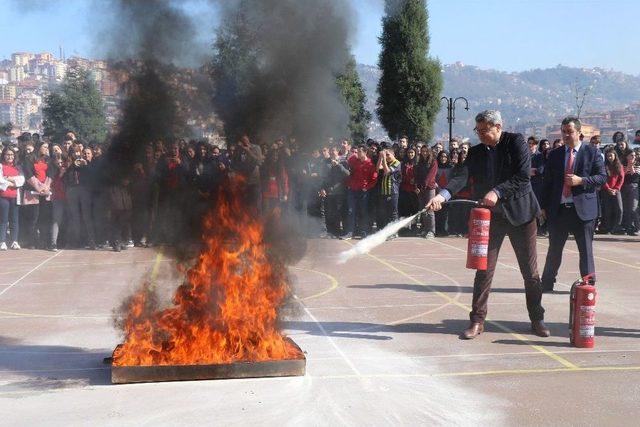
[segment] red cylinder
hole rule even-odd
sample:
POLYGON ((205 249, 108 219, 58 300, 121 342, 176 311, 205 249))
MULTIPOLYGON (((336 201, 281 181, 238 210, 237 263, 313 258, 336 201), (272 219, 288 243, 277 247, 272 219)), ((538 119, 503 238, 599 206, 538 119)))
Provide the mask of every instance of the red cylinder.
POLYGON ((472 269, 483 270, 487 270, 487 260, 491 214, 490 210, 485 208, 475 208, 471 210, 469 218, 469 232, 467 258, 466 268, 472 269))
POLYGON ((586 277, 572 284, 570 295, 570 316, 569 327, 570 343, 574 346, 580 348, 593 348, 595 344, 595 311, 597 292, 593 281, 590 277, 586 277))

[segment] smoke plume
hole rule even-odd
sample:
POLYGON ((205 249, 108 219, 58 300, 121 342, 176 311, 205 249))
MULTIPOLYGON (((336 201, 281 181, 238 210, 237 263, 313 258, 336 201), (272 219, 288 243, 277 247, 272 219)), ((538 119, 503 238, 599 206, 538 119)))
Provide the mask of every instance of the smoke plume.
POLYGON ((347 134, 348 114, 336 88, 336 76, 343 72, 349 58, 350 8, 345 0, 220 0, 221 25, 218 31, 211 71, 214 83, 214 106, 224 122, 226 133, 234 137, 244 132, 264 143, 278 136, 293 136, 305 147, 316 146, 330 136, 343 136, 347 134))

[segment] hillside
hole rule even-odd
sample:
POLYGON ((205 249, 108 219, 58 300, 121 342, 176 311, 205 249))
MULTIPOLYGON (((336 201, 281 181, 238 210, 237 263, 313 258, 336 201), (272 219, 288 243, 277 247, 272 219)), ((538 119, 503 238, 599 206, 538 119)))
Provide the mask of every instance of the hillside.
MULTIPOLYGON (((480 69, 474 66, 467 66, 460 64, 444 65, 444 87, 443 96, 465 96, 469 101, 470 112, 464 111, 464 102, 457 102, 455 129, 453 133, 470 136, 474 125, 472 116, 481 109, 496 108, 501 111, 507 126, 513 126, 517 123, 555 123, 559 117, 576 111, 573 87, 577 82, 580 87, 592 86, 582 111, 606 111, 626 106, 632 102, 640 100, 640 77, 598 68, 590 69, 573 68, 560 65, 554 68, 512 73, 480 69)), ((368 96, 368 110, 375 111, 376 87, 380 72, 376 67, 359 64, 358 70, 368 96)), ((446 109, 444 103, 436 123, 436 135, 448 132, 448 125, 446 121, 446 109)), ((384 137, 384 131, 380 129, 374 132, 376 137, 384 137)))

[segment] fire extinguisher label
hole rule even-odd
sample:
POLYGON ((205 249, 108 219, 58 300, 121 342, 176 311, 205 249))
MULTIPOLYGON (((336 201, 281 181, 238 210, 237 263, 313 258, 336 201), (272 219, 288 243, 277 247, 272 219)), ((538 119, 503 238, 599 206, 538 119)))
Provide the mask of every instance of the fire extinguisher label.
POLYGON ((595 336, 595 306, 580 306, 580 324, 579 332, 581 337, 585 338, 589 338, 595 336))
POLYGON ((580 329, 579 334, 580 332, 580 337, 585 338, 590 338, 594 336, 595 334, 595 327, 593 326, 581 326, 580 329))
POLYGON ((480 220, 474 219, 471 224, 473 229, 471 234, 474 235, 481 237, 488 237, 489 235, 490 224, 490 220, 480 220))
POLYGON ((472 256, 481 257, 486 257, 488 253, 488 245, 486 244, 472 244, 470 250, 471 250, 471 254, 472 256))

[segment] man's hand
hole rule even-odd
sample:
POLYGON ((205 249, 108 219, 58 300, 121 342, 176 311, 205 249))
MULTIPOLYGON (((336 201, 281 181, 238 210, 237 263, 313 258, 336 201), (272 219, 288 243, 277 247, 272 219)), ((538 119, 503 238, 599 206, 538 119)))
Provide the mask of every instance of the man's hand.
POLYGON ((496 192, 492 190, 491 189, 484 197, 481 201, 481 204, 488 207, 492 207, 495 206, 498 200, 498 196, 496 192))
POLYGON ((582 177, 572 174, 566 174, 565 176, 564 183, 572 187, 582 185, 583 181, 582 177))
POLYGON ((431 199, 425 206, 425 208, 429 211, 438 211, 442 209, 442 204, 446 201, 443 195, 437 195, 431 199))
POLYGON ((327 193, 325 189, 321 189, 319 193, 319 196, 323 198, 327 196, 327 193))

